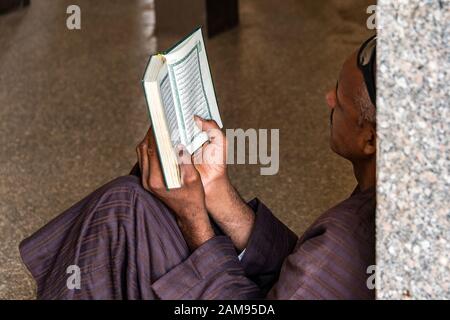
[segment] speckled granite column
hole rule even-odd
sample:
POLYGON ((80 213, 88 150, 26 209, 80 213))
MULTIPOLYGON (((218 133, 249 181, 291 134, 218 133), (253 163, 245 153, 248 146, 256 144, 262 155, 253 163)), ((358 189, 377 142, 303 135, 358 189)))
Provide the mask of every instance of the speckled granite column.
POLYGON ((450 51, 450 0, 378 0, 379 41, 378 48, 378 125, 379 144, 378 167, 377 248, 378 286, 377 295, 379 299, 427 299, 450 298, 450 178, 449 174, 450 158, 450 51))

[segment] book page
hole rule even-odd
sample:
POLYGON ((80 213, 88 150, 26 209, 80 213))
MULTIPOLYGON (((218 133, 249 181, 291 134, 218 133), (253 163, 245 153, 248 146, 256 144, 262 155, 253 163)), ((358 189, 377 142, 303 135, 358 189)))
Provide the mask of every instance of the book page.
POLYGON ((193 116, 198 115, 206 119, 211 119, 208 101, 206 95, 200 68, 199 53, 198 55, 199 46, 195 46, 184 58, 169 66, 175 80, 175 84, 177 89, 177 97, 181 108, 186 138, 187 143, 191 143, 200 132, 194 121, 193 116))
POLYGON ((180 142, 180 136, 178 128, 177 117, 175 108, 174 99, 171 88, 168 73, 163 78, 160 83, 160 93, 162 102, 164 106, 167 124, 172 144, 175 148, 180 142))

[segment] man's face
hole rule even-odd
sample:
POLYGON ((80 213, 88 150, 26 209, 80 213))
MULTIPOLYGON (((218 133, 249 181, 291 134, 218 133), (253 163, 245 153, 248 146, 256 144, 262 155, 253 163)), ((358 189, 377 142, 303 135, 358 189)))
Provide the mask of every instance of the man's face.
POLYGON ((359 121, 360 117, 360 107, 355 104, 355 96, 359 94, 358 89, 363 83, 363 77, 356 64, 357 53, 356 52, 347 59, 342 68, 336 87, 329 91, 326 96, 327 103, 330 110, 330 146, 333 151, 350 161, 354 161, 368 156, 366 146, 368 137, 367 124, 360 125, 359 121))

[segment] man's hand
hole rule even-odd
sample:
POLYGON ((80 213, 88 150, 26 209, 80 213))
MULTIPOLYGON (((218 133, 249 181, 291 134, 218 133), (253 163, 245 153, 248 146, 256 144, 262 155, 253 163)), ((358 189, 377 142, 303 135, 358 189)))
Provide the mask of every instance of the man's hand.
POLYGON ((254 222, 254 213, 249 207, 241 198, 230 182, 227 172, 226 158, 227 154, 227 142, 225 136, 214 120, 205 120, 197 116, 195 118, 197 126, 203 131, 207 132, 210 140, 198 151, 194 154, 194 165, 200 174, 205 193, 206 208, 217 223, 226 234, 230 237, 234 244, 239 250, 243 250, 247 245, 252 229, 254 222))
POLYGON ((226 137, 225 136, 214 120, 206 120, 194 115, 194 120, 199 128, 207 133, 209 138, 209 141, 205 143, 201 149, 197 150, 193 157, 194 159, 194 165, 200 174, 203 186, 206 194, 214 194, 214 189, 218 184, 222 184, 229 181, 227 173, 226 157, 227 145, 226 137))
POLYGON ((182 184, 182 188, 167 190, 165 186, 159 160, 157 156, 157 149, 154 136, 150 127, 144 139, 136 148, 141 174, 141 181, 144 188, 149 191, 160 199, 169 207, 174 211, 178 223, 186 241, 192 251, 214 236, 214 232, 210 223, 205 203, 205 196, 200 176, 192 163, 190 154, 183 147, 176 151, 179 159, 182 184))

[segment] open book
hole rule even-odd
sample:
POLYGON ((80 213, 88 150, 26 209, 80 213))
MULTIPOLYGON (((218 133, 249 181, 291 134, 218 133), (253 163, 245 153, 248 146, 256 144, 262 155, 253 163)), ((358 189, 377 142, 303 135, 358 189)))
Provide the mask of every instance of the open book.
POLYGON ((203 39, 201 27, 193 32, 169 50, 151 57, 146 68, 142 82, 144 90, 154 135, 156 140, 161 167, 167 189, 181 187, 181 179, 175 149, 179 144, 183 144, 191 154, 201 147, 208 140, 208 136, 197 127, 194 121, 194 114, 206 119, 214 119, 222 129, 222 123, 219 112, 203 39))

